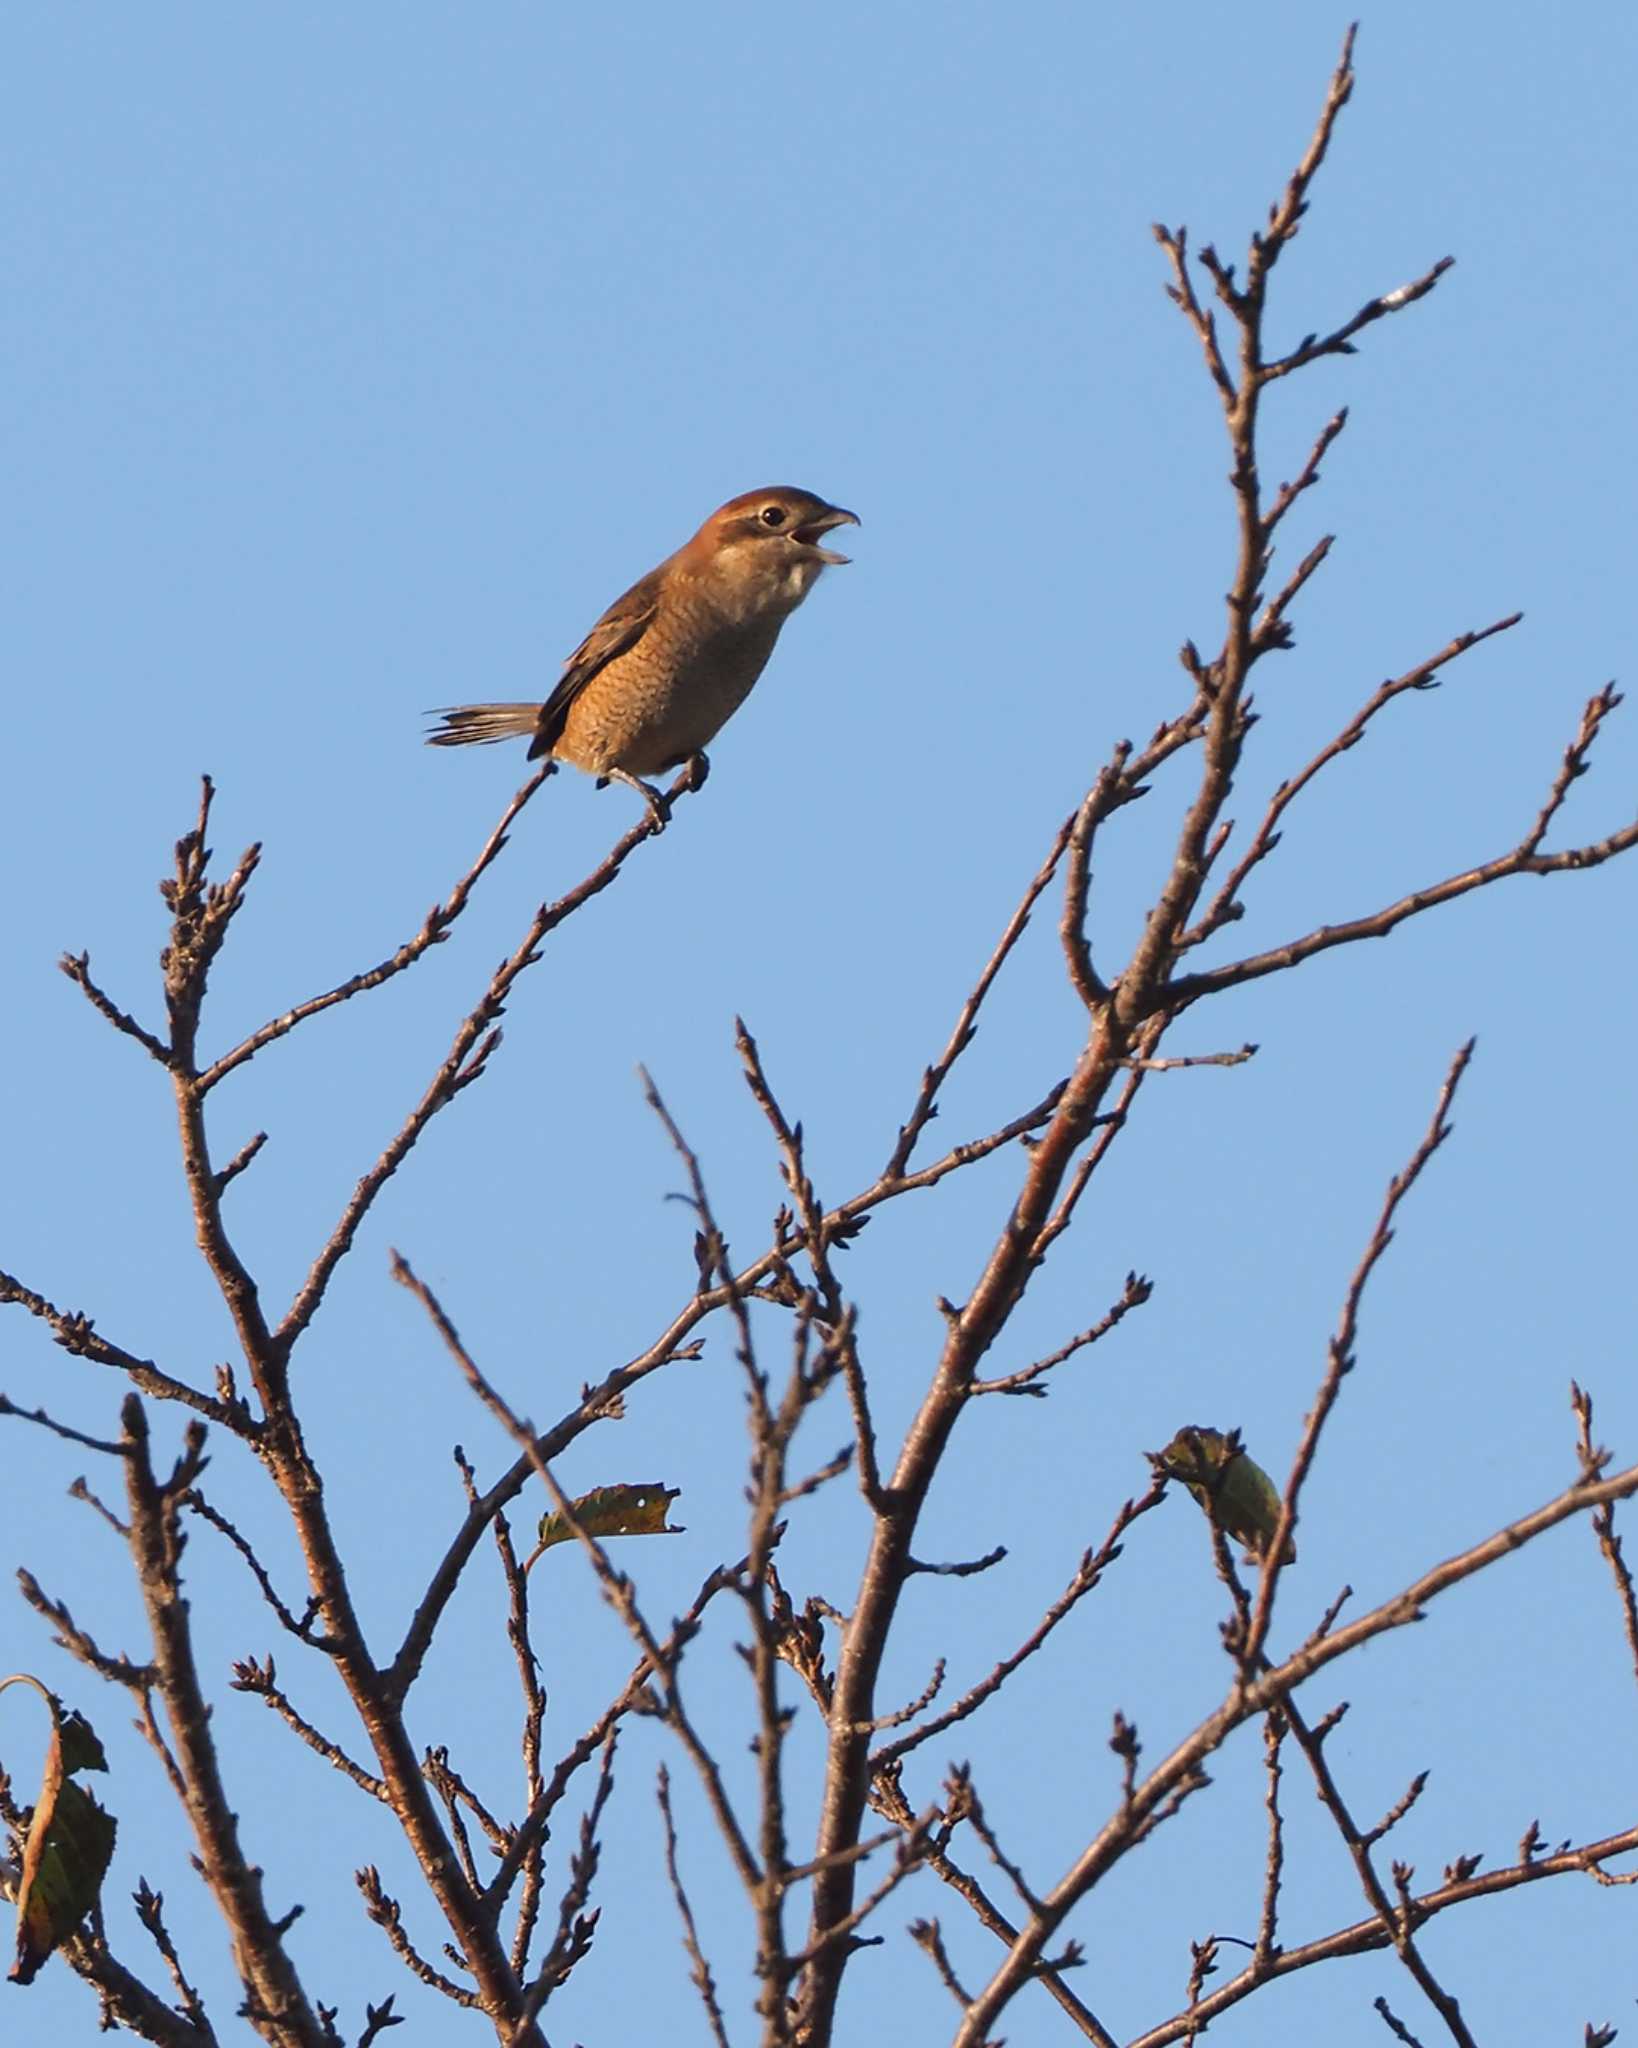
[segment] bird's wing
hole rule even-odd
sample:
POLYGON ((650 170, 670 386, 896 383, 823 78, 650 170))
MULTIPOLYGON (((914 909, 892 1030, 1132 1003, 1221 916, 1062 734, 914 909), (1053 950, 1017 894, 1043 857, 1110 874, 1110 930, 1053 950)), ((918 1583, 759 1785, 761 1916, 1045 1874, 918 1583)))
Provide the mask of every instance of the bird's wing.
POLYGON ((664 565, 642 578, 610 606, 567 660, 560 678, 541 709, 530 754, 532 758, 548 753, 562 735, 570 707, 601 669, 636 645, 657 616, 664 565))

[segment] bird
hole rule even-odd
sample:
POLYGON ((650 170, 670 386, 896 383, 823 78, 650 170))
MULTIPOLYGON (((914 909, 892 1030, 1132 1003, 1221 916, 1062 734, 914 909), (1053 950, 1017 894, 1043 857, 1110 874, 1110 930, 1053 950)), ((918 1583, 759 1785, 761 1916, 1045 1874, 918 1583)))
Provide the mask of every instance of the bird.
MULTIPOLYGON (((1199 1425, 1183 1428, 1161 1452, 1150 1454, 1152 1462, 1169 1477, 1179 1479, 1226 1535, 1243 1543, 1249 1556, 1260 1561, 1266 1556, 1278 1529, 1282 1506, 1281 1494, 1267 1473, 1244 1450, 1238 1430, 1223 1432, 1199 1425)), ((1296 1543, 1289 1535, 1281 1559, 1286 1565, 1296 1562, 1296 1543)))
POLYGON ((821 543, 835 527, 859 523, 856 515, 805 489, 781 485, 743 493, 715 510, 687 542, 611 604, 567 661, 545 703, 487 703, 439 709, 440 726, 427 735, 429 745, 457 746, 530 736, 528 758, 567 762, 606 783, 621 782, 642 795, 658 830, 667 822, 668 801, 646 778, 688 763, 691 788, 701 786, 709 767, 704 750, 751 691, 766 665, 786 618, 802 603, 827 565, 844 565, 850 558, 821 543))

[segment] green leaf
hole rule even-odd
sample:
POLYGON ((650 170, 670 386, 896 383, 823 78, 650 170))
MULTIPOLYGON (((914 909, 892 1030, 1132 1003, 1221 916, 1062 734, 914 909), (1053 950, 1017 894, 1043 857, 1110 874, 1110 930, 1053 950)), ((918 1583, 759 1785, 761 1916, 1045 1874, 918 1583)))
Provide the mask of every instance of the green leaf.
POLYGON ((63 1769, 69 1774, 85 1770, 108 1771, 108 1765, 104 1750, 92 1727, 79 1710, 72 1709, 60 1713, 58 1732, 62 1747, 63 1769))
POLYGON ((52 1727, 41 1787, 25 1837, 15 1899, 18 1911, 17 1952, 9 1979, 26 1986, 60 1942, 74 1931, 96 1903, 113 1852, 117 1823, 88 1792, 72 1780, 73 1771, 108 1768, 102 1746, 88 1722, 77 1711, 65 1712, 60 1702, 32 1677, 22 1679, 40 1691, 51 1709, 52 1727))

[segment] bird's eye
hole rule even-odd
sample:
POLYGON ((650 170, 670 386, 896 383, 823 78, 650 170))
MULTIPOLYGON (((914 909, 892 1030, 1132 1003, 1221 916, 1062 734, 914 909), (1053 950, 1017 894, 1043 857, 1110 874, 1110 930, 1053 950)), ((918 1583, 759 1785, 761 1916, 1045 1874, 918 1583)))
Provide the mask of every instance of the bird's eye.
POLYGON ((770 528, 776 529, 784 525, 788 516, 784 508, 778 505, 769 505, 763 509, 760 516, 763 523, 770 528))

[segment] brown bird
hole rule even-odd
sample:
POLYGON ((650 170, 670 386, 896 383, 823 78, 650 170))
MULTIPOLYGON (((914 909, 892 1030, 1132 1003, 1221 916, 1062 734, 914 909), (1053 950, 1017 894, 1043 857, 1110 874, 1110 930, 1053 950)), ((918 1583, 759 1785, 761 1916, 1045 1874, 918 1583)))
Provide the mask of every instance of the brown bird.
POLYGON ((849 558, 822 545, 823 536, 857 516, 803 489, 778 485, 737 496, 712 514, 689 541, 613 603, 568 660, 546 703, 491 703, 444 709, 428 743, 450 747, 530 735, 529 759, 545 755, 641 792, 657 824, 666 822, 667 800, 643 778, 689 763, 695 788, 709 769, 703 751, 756 684, 788 615, 803 601, 827 564, 845 564, 849 558))

